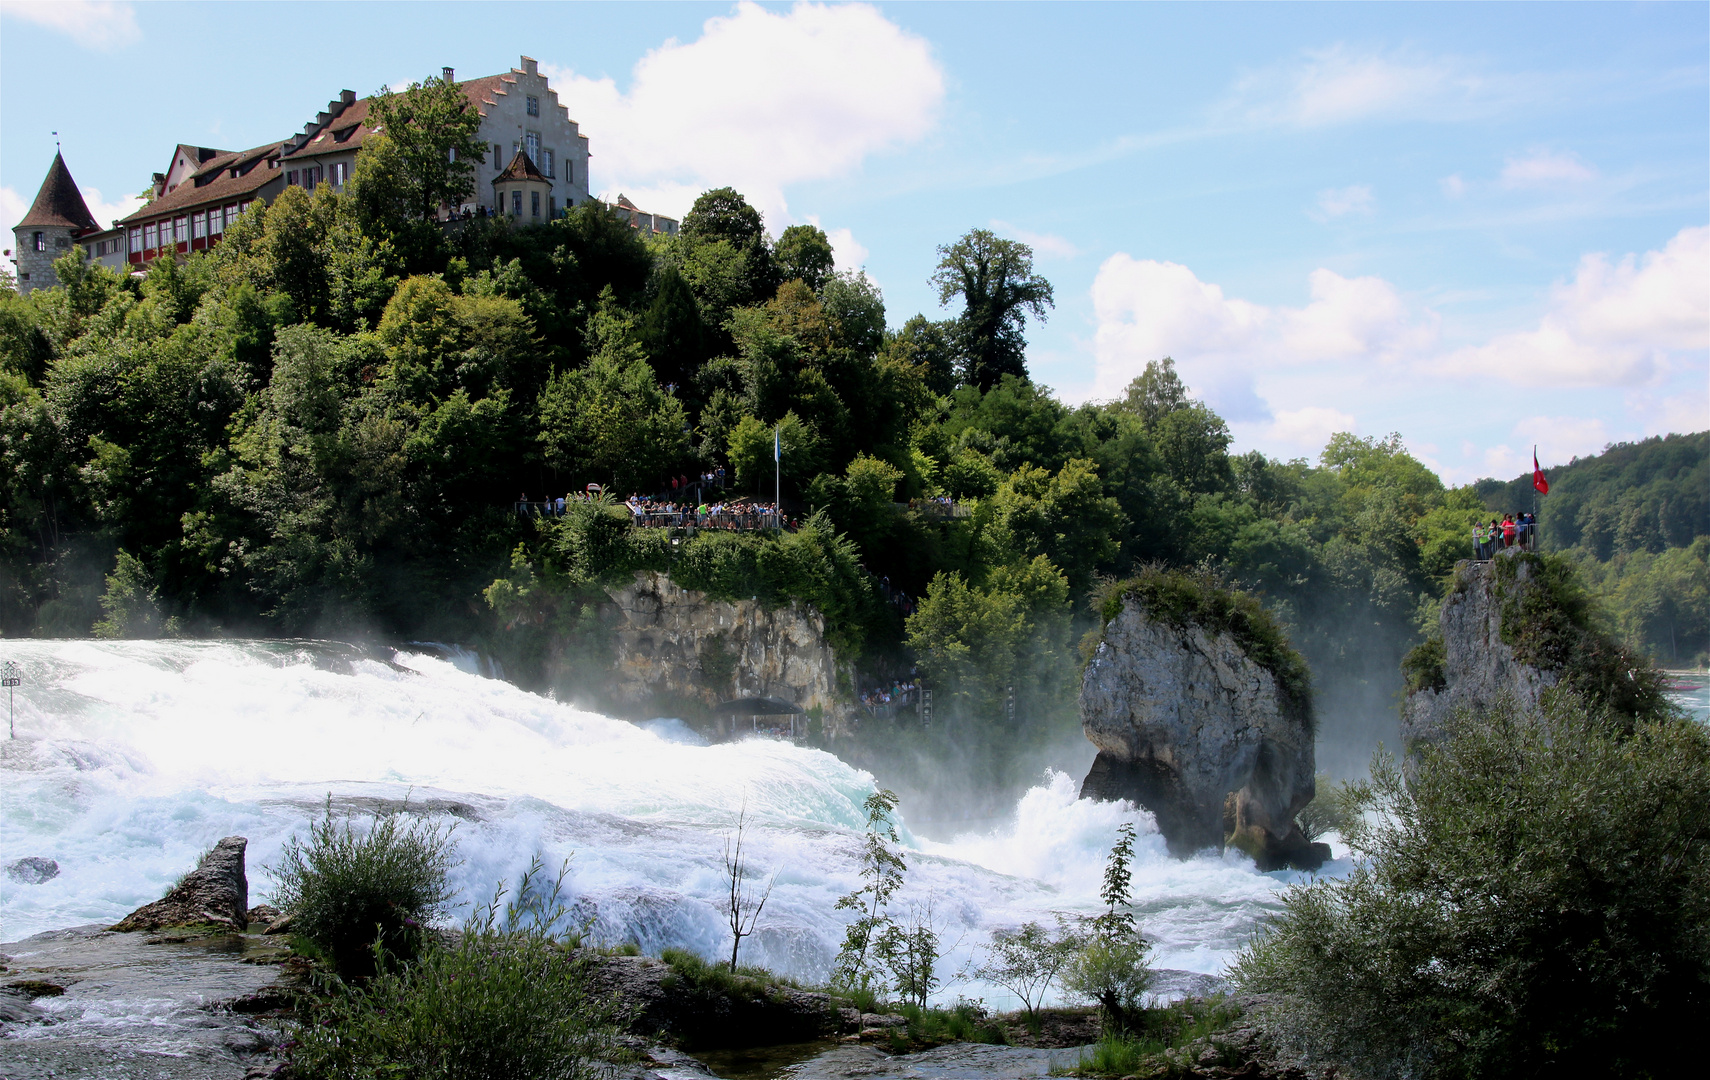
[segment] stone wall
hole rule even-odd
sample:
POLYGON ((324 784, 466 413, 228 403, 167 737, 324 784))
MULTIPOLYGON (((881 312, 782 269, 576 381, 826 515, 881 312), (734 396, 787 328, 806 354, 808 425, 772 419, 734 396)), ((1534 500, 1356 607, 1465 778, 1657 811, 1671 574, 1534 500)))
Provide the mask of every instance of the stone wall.
POLYGON ((1309 716, 1292 716, 1282 705, 1275 676, 1253 660, 1228 634, 1210 634, 1198 626, 1179 627, 1152 619, 1141 604, 1130 597, 1109 624, 1083 678, 1080 703, 1084 732, 1100 751, 1082 787, 1082 797, 1131 800, 1153 812, 1172 852, 1184 856, 1203 848, 1233 845, 1249 852, 1265 870, 1287 865, 1315 868, 1330 854, 1324 845, 1307 844, 1293 818, 1314 797, 1314 741, 1309 716))
MULTIPOLYGON (((797 602, 769 610, 756 601, 721 601, 677 585, 661 572, 640 572, 628 587, 607 590, 611 600, 607 613, 615 632, 615 661, 608 690, 615 702, 640 705, 654 699, 687 700, 709 707, 733 698, 764 697, 779 699, 806 710, 821 709, 830 725, 838 727, 851 711, 846 695, 839 692, 840 665, 825 637, 824 618, 813 607, 797 602)), ((841 682, 851 685, 848 672, 841 682)))
MULTIPOLYGON (((1422 689, 1411 694, 1402 706, 1401 730, 1404 746, 1435 739, 1445 721, 1459 708, 1486 709, 1504 695, 1512 696, 1523 709, 1535 709, 1543 692, 1557 684, 1558 676, 1516 661, 1512 649, 1502 642, 1500 605, 1496 585, 1497 562, 1464 561, 1457 565, 1454 586, 1442 605, 1440 624, 1444 648, 1444 686, 1440 689, 1422 689)), ((1514 588, 1529 588, 1534 565, 1524 558, 1515 561, 1514 588)), ((1512 558, 1507 554, 1498 554, 1497 559, 1512 558)))

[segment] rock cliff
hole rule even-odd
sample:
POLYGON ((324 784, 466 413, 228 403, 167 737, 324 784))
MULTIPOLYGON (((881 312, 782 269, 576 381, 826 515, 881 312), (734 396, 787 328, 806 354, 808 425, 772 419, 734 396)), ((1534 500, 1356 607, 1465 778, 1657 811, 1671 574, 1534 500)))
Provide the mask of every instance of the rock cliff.
MULTIPOLYGON (((1483 562, 1464 561, 1457 565, 1454 584, 1439 613, 1440 639, 1432 639, 1409 657, 1409 679, 1413 686, 1402 707, 1401 732, 1405 746, 1437 738, 1445 721, 1459 708, 1486 709, 1503 696, 1510 696, 1524 709, 1535 709, 1543 692, 1557 684, 1559 675, 1521 662, 1510 645, 1504 644, 1497 561, 1483 562)), ((1538 564, 1529 558, 1505 554, 1497 556, 1512 566, 1513 588, 1524 590, 1532 587, 1538 564)))
POLYGON ((676 585, 664 573, 642 572, 625 588, 609 589, 616 658, 609 689, 618 702, 641 703, 652 699, 692 701, 707 706, 736 697, 770 697, 808 710, 819 709, 834 725, 849 708, 838 693, 839 663, 826 640, 824 618, 809 606, 797 602, 769 610, 756 601, 720 601, 676 585))
POLYGON ((153 931, 169 926, 214 924, 241 931, 247 926, 248 892, 245 864, 246 837, 225 837, 200 860, 198 867, 188 874, 161 899, 138 909, 109 929, 122 932, 153 931))
POLYGON ((1250 853, 1263 870, 1292 865, 1314 870, 1330 855, 1326 845, 1308 843, 1293 819, 1314 796, 1314 747, 1309 705, 1288 696, 1274 673, 1256 661, 1230 633, 1154 618, 1143 603, 1130 595, 1110 620, 1083 677, 1080 703, 1084 732, 1100 751, 1082 787, 1082 797, 1131 799, 1153 812, 1172 852, 1183 856, 1204 848, 1232 844, 1250 853))

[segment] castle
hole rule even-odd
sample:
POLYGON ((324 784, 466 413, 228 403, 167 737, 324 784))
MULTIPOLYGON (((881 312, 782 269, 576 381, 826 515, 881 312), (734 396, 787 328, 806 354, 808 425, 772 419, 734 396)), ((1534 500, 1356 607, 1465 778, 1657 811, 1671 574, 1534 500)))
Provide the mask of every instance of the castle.
MULTIPOLYGON (((185 254, 211 248, 253 200, 270 201, 290 185, 312 190, 323 182, 340 191, 348 184, 364 141, 379 130, 368 122, 370 101, 346 89, 296 135, 239 152, 178 144, 165 173, 155 173, 151 199, 143 208, 105 229, 95 220, 58 152, 30 210, 14 229, 18 289, 24 293, 58 284, 51 264, 76 244, 85 247, 91 261, 115 268, 140 269, 163 253, 185 254)), ((590 199, 588 142, 531 57, 509 72, 456 83, 481 117, 478 139, 490 149, 478 169, 476 191, 459 207, 440 207, 441 220, 493 215, 524 223, 540 223, 590 199)), ((644 232, 675 234, 679 224, 671 218, 645 213, 621 196, 610 208, 644 232)), ((446 83, 455 82, 453 68, 441 71, 446 83)))

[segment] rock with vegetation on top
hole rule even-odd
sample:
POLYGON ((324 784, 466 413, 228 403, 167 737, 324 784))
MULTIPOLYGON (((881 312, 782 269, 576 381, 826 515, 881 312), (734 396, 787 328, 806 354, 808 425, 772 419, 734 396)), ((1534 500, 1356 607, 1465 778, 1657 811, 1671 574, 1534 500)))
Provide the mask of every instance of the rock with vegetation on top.
POLYGON ((732 697, 776 698, 805 710, 822 709, 829 720, 849 711, 838 693, 838 662, 827 639, 824 617, 807 604, 792 602, 769 610, 756 600, 724 601, 678 586, 665 574, 641 571, 628 586, 608 589, 614 621, 616 657, 612 672, 613 693, 621 702, 640 703, 651 699, 693 699, 709 706, 732 697))
POLYGON ((1409 694, 1402 707, 1401 734, 1410 750, 1440 739, 1445 722, 1461 708, 1483 713, 1509 698, 1525 713, 1536 713, 1546 692, 1561 684, 1629 721, 1661 714, 1667 707, 1657 674, 1649 660, 1625 648, 1599 631, 1591 614, 1590 601, 1572 565, 1560 557, 1511 549, 1486 562, 1457 563, 1454 583, 1441 608, 1438 631, 1402 661, 1409 694))
POLYGON ((1100 751, 1082 787, 1082 797, 1132 800, 1153 813, 1172 853, 1183 856, 1207 847, 1235 846, 1250 853, 1262 869, 1317 868, 1331 855, 1327 845, 1308 842, 1294 818, 1314 797, 1314 742, 1308 674, 1303 661, 1257 601, 1198 576, 1155 569, 1108 592, 1102 636, 1084 674, 1080 699, 1083 730, 1100 751))
POLYGON ((153 931, 170 926, 210 924, 242 931, 247 925, 248 891, 245 863, 246 837, 232 836, 223 839, 201 859, 197 868, 187 875, 161 899, 137 909, 109 929, 122 932, 153 931))

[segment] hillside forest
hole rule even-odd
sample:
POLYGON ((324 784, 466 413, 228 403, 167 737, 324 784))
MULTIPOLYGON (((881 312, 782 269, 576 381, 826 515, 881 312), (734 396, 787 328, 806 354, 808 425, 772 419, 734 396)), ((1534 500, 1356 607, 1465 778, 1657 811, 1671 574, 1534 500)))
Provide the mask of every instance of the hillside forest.
MULTIPOLYGON (((126 276, 87 263, 77 248, 55 265, 61 285, 21 297, 8 281, 0 298, 0 634, 45 636, 290 635, 455 640, 487 648, 517 681, 586 699, 601 658, 600 587, 649 567, 718 595, 808 600, 825 612, 835 644, 869 673, 919 671, 952 714, 1011 744, 1072 727, 1077 640, 1095 621, 1099 584, 1151 564, 1196 567, 1263 597, 1311 664, 1325 735, 1394 715, 1399 659, 1419 638, 1477 519, 1533 507, 1530 478, 1449 488, 1392 436, 1335 435, 1314 462, 1231 452, 1229 427, 1159 357, 1116 400, 1069 406, 1027 376, 1024 329, 1051 314, 1052 294, 1025 245, 976 229, 937 248, 938 313, 895 317, 864 273, 837 270, 826 234, 808 224, 769 234, 760 214, 729 187, 703 193, 675 236, 643 236, 594 200, 543 223, 423 220, 424 195, 471 184, 482 150, 468 116, 434 103, 451 89, 432 81, 376 102, 381 115, 408 117, 368 143, 345 190, 288 188, 269 206, 256 201, 218 247, 126 276), (680 536, 632 528, 621 505, 574 503, 562 519, 518 516, 518 493, 668 493, 670 478, 724 469, 730 495, 772 496, 774 438, 789 530, 680 536)), ((1543 546, 1577 562, 1615 632, 1665 664, 1702 663, 1710 646, 1710 434, 1624 444, 1556 471, 1541 512, 1543 546)))

